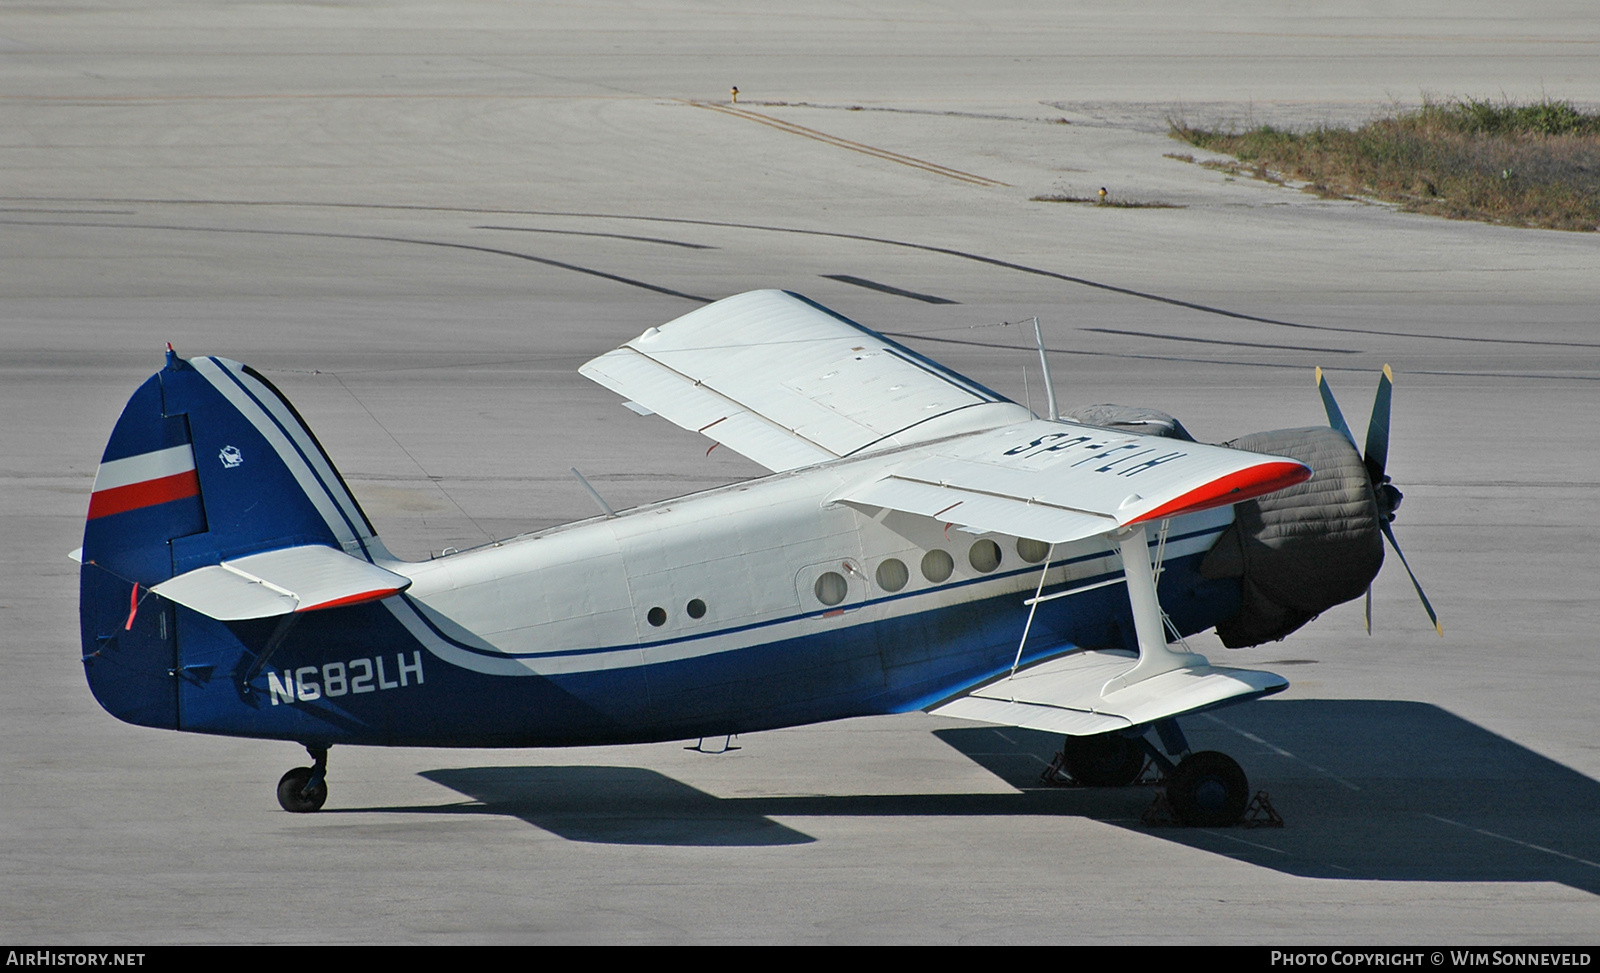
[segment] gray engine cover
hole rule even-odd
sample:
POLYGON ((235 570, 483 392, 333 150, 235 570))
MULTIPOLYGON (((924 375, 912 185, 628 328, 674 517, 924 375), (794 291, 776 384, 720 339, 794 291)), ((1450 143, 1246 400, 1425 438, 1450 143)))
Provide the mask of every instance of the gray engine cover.
POLYGON ((1201 572, 1207 579, 1241 578, 1243 603, 1240 613, 1215 628, 1226 647, 1238 648, 1283 638, 1328 608, 1363 595, 1380 568, 1384 554, 1376 501, 1367 471, 1358 452, 1342 434, 1326 426, 1259 432, 1222 444, 1239 449, 1294 458, 1311 466, 1314 475, 1302 484, 1235 506, 1236 520, 1202 561, 1201 572))

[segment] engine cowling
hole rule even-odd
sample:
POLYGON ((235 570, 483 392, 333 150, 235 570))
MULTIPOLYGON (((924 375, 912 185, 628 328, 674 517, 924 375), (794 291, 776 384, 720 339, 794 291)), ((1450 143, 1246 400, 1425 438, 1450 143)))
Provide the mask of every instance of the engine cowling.
POLYGON ((1311 466, 1314 476, 1301 484, 1235 506, 1236 519, 1201 562, 1201 574, 1211 579, 1240 578, 1243 605, 1237 615, 1215 626, 1222 643, 1232 649, 1282 639, 1329 608, 1363 595, 1382 566, 1384 555, 1377 500, 1368 469, 1348 438, 1330 427, 1309 427, 1256 433, 1222 444, 1233 448, 1294 458, 1311 466))

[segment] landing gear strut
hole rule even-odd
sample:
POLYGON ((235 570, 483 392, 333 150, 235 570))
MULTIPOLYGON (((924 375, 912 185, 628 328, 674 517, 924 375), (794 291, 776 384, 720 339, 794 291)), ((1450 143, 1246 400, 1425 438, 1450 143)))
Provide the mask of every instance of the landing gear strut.
POLYGON ((1165 804, 1180 824, 1193 827, 1222 827, 1234 825, 1240 821, 1250 801, 1248 782, 1243 770, 1231 757, 1216 751, 1191 752, 1187 740, 1175 719, 1167 719, 1154 724, 1161 743, 1159 748, 1143 736, 1136 742, 1165 775, 1165 804), (1180 758, 1175 765, 1170 758, 1180 758))
POLYGON ((303 767, 291 769, 284 774, 277 785, 277 795, 281 808, 293 813, 311 813, 321 809, 327 798, 326 772, 328 748, 307 745, 307 750, 314 762, 312 767, 303 767))

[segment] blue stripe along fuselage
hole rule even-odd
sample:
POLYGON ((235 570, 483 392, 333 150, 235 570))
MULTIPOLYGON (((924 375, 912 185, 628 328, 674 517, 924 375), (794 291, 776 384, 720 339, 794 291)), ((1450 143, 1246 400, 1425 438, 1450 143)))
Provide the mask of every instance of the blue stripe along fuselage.
MULTIPOLYGON (((918 611, 910 600, 904 613, 870 620, 857 610, 831 620, 830 629, 659 663, 550 675, 489 675, 460 668, 433 655, 382 605, 365 605, 301 615, 244 691, 242 681, 281 620, 223 623, 173 605, 180 647, 177 728, 208 733, 334 743, 445 746, 545 746, 643 742, 710 736, 921 708, 1006 670, 1012 663, 1027 611, 1015 590, 1001 595, 918 611), (287 701, 283 692, 298 671, 302 698, 287 701), (365 670, 367 692, 351 690, 357 672, 365 670)), ((1126 591, 1116 584, 1040 605, 1024 662, 1074 648, 1134 648, 1134 632, 1126 591)), ((1163 607, 1182 633, 1201 631, 1238 611, 1238 582, 1205 580, 1198 573, 1202 553, 1167 560, 1161 586, 1163 607)))

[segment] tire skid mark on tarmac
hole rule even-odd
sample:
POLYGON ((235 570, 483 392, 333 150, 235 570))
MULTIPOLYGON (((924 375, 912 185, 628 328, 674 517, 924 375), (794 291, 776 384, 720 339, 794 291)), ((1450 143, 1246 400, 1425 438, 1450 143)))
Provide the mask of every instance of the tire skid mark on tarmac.
MULTIPOLYGON (((1391 337, 1482 344, 1591 349, 1600 348, 1600 342, 1575 342, 1535 339, 1475 337, 1309 324, 1264 317, 1170 297, 941 246, 835 231, 689 218, 575 211, 456 207, 413 204, 325 203, 302 201, 230 200, 176 200, 152 198, 49 197, 0 197, 0 201, 99 203, 168 205, 209 205, 440 212, 635 221, 749 230, 860 241, 939 254, 1210 314, 1287 328, 1378 337, 1391 337)), ((544 262, 602 276, 608 275, 539 258, 462 244, 436 244, 484 251, 544 262)), ((646 289, 707 303, 711 300, 640 283, 646 289)), ((250 232, 291 234, 298 231, 258 231, 250 232)), ((302 235, 338 236, 306 232, 302 235)), ((386 238, 353 236, 362 239, 386 238)), ((429 241, 399 241, 425 243, 429 241)))
POLYGON ((0 220, 0 225, 25 225, 63 227, 123 228, 152 230, 343 239, 385 242, 473 251, 514 258, 580 273, 654 292, 706 304, 712 303, 713 299, 687 293, 599 270, 548 258, 502 249, 469 244, 393 236, 315 231, 278 230, 176 225, 169 224, 103 223, 80 221, 34 221, 0 220))
POLYGON ((1271 344, 1258 342, 1236 341, 1164 334, 1149 332, 1093 327, 1084 327, 1077 330, 1087 332, 1185 342, 1273 350, 1281 350, 1311 352, 1329 354, 1359 354, 1360 350, 1305 346, 1271 344))
MULTIPOLYGON (((1304 363, 1270 362, 1100 351, 1066 348, 1048 348, 1049 355, 1063 355, 1246 367, 1255 368, 1303 371, 1307 367, 1304 363)), ((1408 369, 1405 374, 1476 378, 1516 378, 1567 381, 1581 381, 1600 382, 1600 375, 1572 375, 1484 371, 1476 372, 1418 369, 1408 369)), ((937 337, 923 333, 882 331, 878 333, 887 337, 937 343, 1010 350, 1036 355, 1036 348, 1031 345, 1014 345, 963 339, 937 337)), ((1370 372, 1370 368, 1351 366, 1325 366, 1324 372, 1349 372, 1364 374, 1370 372)))
POLYGON ((624 234, 542 228, 487 225, 476 225, 473 229, 590 237, 595 238, 605 238, 657 244, 692 250, 709 250, 720 249, 715 246, 668 239, 624 234))

